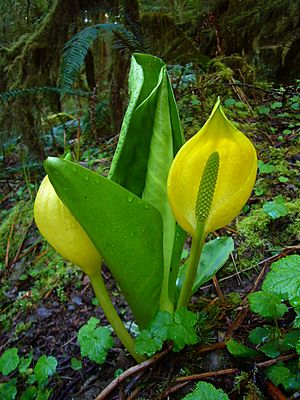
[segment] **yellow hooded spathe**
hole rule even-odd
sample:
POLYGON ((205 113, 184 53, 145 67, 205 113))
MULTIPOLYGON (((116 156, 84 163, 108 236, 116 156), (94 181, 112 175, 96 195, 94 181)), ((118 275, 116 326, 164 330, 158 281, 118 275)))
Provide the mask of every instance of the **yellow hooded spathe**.
POLYGON ((170 168, 168 179, 168 198, 176 219, 180 226, 191 235, 195 234, 197 223, 195 211, 198 189, 206 163, 211 154, 215 152, 219 153, 219 166, 218 175, 211 207, 204 229, 207 234, 224 226, 231 222, 238 214, 248 199, 255 183, 257 167, 257 159, 256 152, 251 142, 245 135, 232 125, 225 115, 218 99, 208 120, 198 133, 185 143, 176 156, 170 168))
POLYGON ((102 258, 92 242, 81 226, 59 198, 49 180, 47 175, 43 180, 40 186, 35 200, 34 209, 34 216, 36 224, 39 230, 44 237, 58 253, 73 263, 81 267, 84 272, 90 276, 99 272, 101 268, 102 258))

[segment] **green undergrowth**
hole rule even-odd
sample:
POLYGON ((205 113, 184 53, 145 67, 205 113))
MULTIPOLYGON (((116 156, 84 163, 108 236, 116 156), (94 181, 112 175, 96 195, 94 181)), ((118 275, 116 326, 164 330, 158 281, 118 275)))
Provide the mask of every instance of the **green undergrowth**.
POLYGON ((246 217, 238 221, 237 225, 240 241, 238 248, 238 254, 239 264, 242 268, 251 266, 256 262, 262 261, 261 255, 270 256, 289 245, 292 245, 299 241, 300 237, 300 199, 296 199, 292 201, 285 201, 284 204, 287 210, 287 215, 273 220, 264 210, 261 204, 252 209, 246 217))
MULTIPOLYGON (((2 215, 3 221, 0 226, 0 259, 4 261, 6 256, 7 250, 8 247, 8 259, 11 260, 15 255, 20 245, 24 239, 29 228, 33 222, 33 203, 29 201, 21 200, 10 210, 5 212, 6 215, 2 215)), ((4 266, 2 263, 2 269, 4 266)), ((1 272, 1 266, 0 269, 1 272)))
POLYGON ((82 274, 78 268, 63 260, 61 256, 42 239, 33 224, 33 205, 31 201, 20 201, 8 211, 0 227, 1 259, 3 260, 0 271, 0 302, 1 306, 0 321, 0 325, 3 329, 8 330, 13 326, 15 336, 28 329, 31 323, 27 321, 13 322, 20 312, 24 314, 38 306, 47 294, 53 291, 62 302, 66 301, 65 287, 74 282, 80 282, 79 278, 82 274))

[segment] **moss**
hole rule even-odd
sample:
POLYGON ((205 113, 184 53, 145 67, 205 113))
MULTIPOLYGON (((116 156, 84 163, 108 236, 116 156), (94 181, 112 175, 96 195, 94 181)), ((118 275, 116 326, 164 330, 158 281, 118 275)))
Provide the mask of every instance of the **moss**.
POLYGON ((33 219, 33 207, 31 202, 20 201, 8 214, 5 218, 0 227, 0 259, 4 261, 6 254, 7 244, 10 240, 9 252, 8 256, 10 261, 14 257, 25 236, 28 229, 32 223, 33 219))
POLYGON ((274 250, 295 245, 300 239, 300 198, 294 201, 290 201, 285 203, 288 210, 288 216, 273 220, 263 211, 262 207, 253 209, 248 216, 238 222, 237 226, 240 242, 237 250, 238 254, 239 266, 243 268, 253 266, 258 262, 269 256, 274 250))

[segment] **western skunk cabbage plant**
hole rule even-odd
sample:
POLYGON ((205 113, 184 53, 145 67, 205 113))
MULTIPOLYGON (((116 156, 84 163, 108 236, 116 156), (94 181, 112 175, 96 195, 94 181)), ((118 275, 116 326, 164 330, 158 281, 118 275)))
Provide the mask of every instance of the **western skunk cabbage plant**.
POLYGON ((46 177, 38 193, 35 204, 35 219, 43 235, 62 255, 80 266, 90 277, 91 283, 108 320, 124 345, 138 363, 143 358, 136 352, 133 340, 127 331, 112 304, 101 274, 101 262, 103 258, 125 297, 140 328, 144 329, 159 311, 173 312, 187 305, 191 295, 200 285, 210 279, 224 263, 233 249, 232 238, 217 239, 206 244, 200 257, 205 238, 208 233, 229 223, 236 216, 247 200, 253 187, 256 173, 256 153, 250 141, 227 120, 218 100, 210 118, 198 134, 185 144, 181 130, 177 109, 165 64, 157 57, 136 53, 132 58, 129 80, 130 101, 124 119, 108 179, 70 161, 49 157, 44 163, 50 182, 46 177), (187 232, 192 235, 192 246, 188 262, 180 267, 182 250, 187 232), (78 249, 83 259, 78 256, 78 249))

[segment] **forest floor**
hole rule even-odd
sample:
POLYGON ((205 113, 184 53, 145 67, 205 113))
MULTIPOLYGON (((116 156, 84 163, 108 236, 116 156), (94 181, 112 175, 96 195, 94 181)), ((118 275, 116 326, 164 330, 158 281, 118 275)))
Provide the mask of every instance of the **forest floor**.
MULTIPOLYGON (((196 382, 204 380, 225 391, 231 399, 300 399, 300 379, 296 372, 299 355, 293 346, 282 347, 272 354, 261 351, 255 358, 235 358, 227 349, 227 341, 232 338, 253 348, 248 338, 249 332, 258 327, 273 327, 279 336, 294 329, 295 309, 290 306, 282 318, 266 319, 251 310, 247 298, 250 293, 260 290, 265 277, 273 263, 287 256, 299 253, 299 134, 300 118, 299 113, 300 95, 297 87, 266 91, 258 98, 254 96, 247 102, 227 98, 224 103, 228 117, 235 120, 256 144, 260 161, 257 183, 247 206, 234 223, 210 236, 233 236, 236 249, 215 279, 200 289, 192 299, 190 309, 197 312, 199 324, 199 343, 174 353, 169 342, 162 352, 136 367, 134 361, 124 350, 116 338, 116 347, 110 351, 104 364, 100 365, 81 355, 77 337, 78 330, 92 317, 98 318, 103 326, 108 324, 96 300, 87 278, 79 269, 64 261, 41 237, 34 224, 32 210, 37 184, 42 178, 42 169, 24 164, 13 149, 6 153, 1 174, 2 197, 1 202, 0 326, 0 355, 9 349, 17 348, 19 357, 28 360, 28 368, 16 368, 6 375, 0 375, 2 387, 2 400, 15 398, 34 399, 39 389, 39 399, 61 400, 66 399, 84 400, 97 399, 181 399, 194 388, 196 382), (49 363, 44 381, 38 381, 36 363, 43 355, 52 356, 57 362, 54 374, 49 363), (269 368, 280 365, 283 372, 295 376, 293 382, 273 378, 269 368), (113 382, 112 391, 99 394, 113 382)), ((134 328, 131 313, 106 269, 103 275, 117 309, 128 327, 134 328)), ((191 100, 196 114, 201 106, 201 95, 195 91, 191 100)), ((108 146, 104 142, 100 150, 95 150, 95 157, 99 159, 108 146)), ((183 122, 191 132, 193 122, 189 114, 183 122)), ((110 154, 105 161, 109 164, 110 154)))

